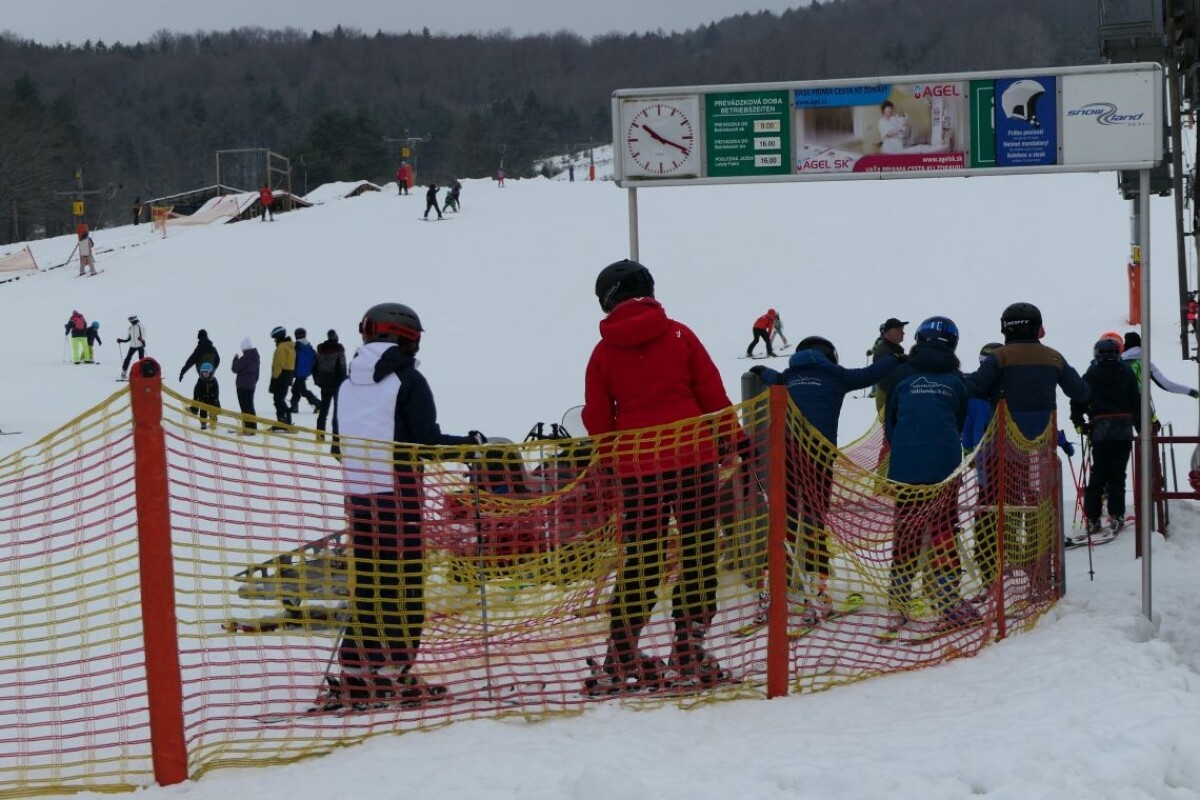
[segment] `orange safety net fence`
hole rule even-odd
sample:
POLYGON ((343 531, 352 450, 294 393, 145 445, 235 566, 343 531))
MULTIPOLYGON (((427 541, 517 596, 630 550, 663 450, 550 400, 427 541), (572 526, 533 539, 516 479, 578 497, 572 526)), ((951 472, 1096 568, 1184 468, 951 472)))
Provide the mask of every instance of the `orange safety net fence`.
MULTIPOLYGON (((819 689, 968 655, 1015 628, 1030 627, 1057 597, 1058 466, 1048 439, 1026 442, 1000 414, 980 447, 942 485, 914 487, 891 483, 881 474, 886 452, 879 427, 841 451, 822 439, 781 396, 762 395, 724 415, 606 437, 432 448, 342 439, 299 427, 274 432, 263 419, 252 434, 234 412, 199 418, 192 400, 161 390, 173 596, 154 599, 173 606, 187 775, 225 766, 286 763, 378 734, 424 729, 461 720, 515 715, 536 719, 606 701, 642 706, 693 704, 819 689), (359 490, 365 476, 386 476, 394 491, 371 495, 359 490)), ((0 796, 143 786, 159 775, 146 717, 151 716, 142 650, 134 489, 139 481, 130 444, 128 402, 124 392, 38 445, 0 462, 0 516, 14 532, 2 555, 0 747, 15 756, 0 764, 0 796)))

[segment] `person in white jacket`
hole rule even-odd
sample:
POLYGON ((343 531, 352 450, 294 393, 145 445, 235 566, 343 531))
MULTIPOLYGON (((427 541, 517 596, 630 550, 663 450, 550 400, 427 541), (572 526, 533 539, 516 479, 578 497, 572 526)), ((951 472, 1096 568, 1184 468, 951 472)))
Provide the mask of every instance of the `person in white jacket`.
POLYGON ((126 338, 117 338, 118 343, 128 343, 129 347, 122 366, 120 380, 126 380, 129 366, 136 351, 138 359, 145 358, 145 345, 144 330, 137 315, 128 317, 129 327, 126 338))
MULTIPOLYGON (((1142 352, 1140 334, 1135 331, 1129 331, 1124 336, 1124 348, 1121 355, 1121 359, 1130 365, 1138 379, 1139 388, 1142 380, 1141 367, 1141 360, 1142 352)), ((1172 381, 1165 376, 1152 361, 1150 367, 1152 382, 1162 389, 1171 393, 1187 395, 1194 399, 1200 398, 1200 393, 1196 389, 1172 381)), ((1151 423, 1157 429, 1160 424, 1152 405, 1151 410, 1151 423)))

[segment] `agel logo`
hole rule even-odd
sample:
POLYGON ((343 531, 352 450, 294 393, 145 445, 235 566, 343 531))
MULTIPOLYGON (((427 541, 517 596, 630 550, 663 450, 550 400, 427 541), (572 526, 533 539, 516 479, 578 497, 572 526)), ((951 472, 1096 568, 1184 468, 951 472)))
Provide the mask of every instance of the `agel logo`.
POLYGON ((1075 109, 1068 110, 1066 113, 1068 117, 1092 117, 1101 125, 1128 125, 1143 124, 1144 112, 1140 112, 1136 114, 1119 114, 1115 105, 1105 102, 1094 102, 1075 109))
POLYGON ((960 96, 957 84, 931 85, 920 85, 918 84, 913 86, 913 98, 918 99, 933 97, 956 97, 960 96))

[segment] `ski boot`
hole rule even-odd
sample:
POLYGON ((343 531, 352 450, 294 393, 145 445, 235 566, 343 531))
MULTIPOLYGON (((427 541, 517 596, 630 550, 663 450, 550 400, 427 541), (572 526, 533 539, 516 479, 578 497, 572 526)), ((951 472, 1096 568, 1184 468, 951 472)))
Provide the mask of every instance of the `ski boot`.
POLYGON ((707 686, 730 681, 732 677, 730 672, 722 668, 717 660, 703 647, 705 627, 701 624, 694 621, 678 632, 670 661, 670 666, 675 675, 672 685, 679 686, 707 686))
POLYGON ((620 658, 610 649, 602 665, 589 658, 587 663, 593 674, 585 680, 583 694, 590 697, 601 697, 659 690, 664 684, 664 668, 660 660, 639 650, 631 656, 620 658))
POLYGON ((384 704, 395 695, 395 684, 391 679, 373 672, 352 673, 344 672, 337 676, 327 675, 326 680, 328 685, 326 693, 318 699, 317 707, 324 711, 353 710, 361 710, 384 704))

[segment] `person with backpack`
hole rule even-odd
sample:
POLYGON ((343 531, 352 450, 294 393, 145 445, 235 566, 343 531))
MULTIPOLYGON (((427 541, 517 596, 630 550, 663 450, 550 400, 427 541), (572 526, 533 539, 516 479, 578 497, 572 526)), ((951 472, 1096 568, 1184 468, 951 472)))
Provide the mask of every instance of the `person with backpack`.
POLYGON ((85 359, 85 363, 96 363, 94 352, 94 346, 103 344, 99 334, 100 323, 93 320, 87 330, 87 347, 85 359))
POLYGON ((264 184, 259 192, 260 208, 260 221, 268 221, 268 214, 273 222, 273 214, 274 194, 269 184, 264 184))
POLYGON ((74 310, 64 326, 65 335, 70 337, 71 341, 72 363, 77 364, 84 363, 88 350, 88 324, 86 319, 78 310, 74 310))
POLYGON ((436 183, 430 183, 426 195, 426 206, 423 218, 427 220, 430 210, 436 210, 439 220, 443 219, 442 209, 438 206, 437 194, 438 188, 436 183))
MULTIPOLYGON (((219 391, 219 386, 214 374, 215 366, 208 362, 203 362, 197 366, 198 378, 193 391, 193 401, 216 408, 220 408, 219 391)), ((206 430, 210 422, 215 431, 217 423, 217 415, 215 411, 190 405, 189 411, 199 417, 201 421, 201 430, 206 430)))
POLYGON ((307 400, 315 414, 319 411, 319 398, 307 388, 307 380, 312 374, 316 359, 316 352, 306 338, 307 333, 305 328, 296 328, 295 333, 295 373, 291 389, 290 412, 294 414, 299 412, 299 405, 301 398, 307 400))
POLYGON ((199 372, 199 366, 207 362, 211 365, 214 373, 220 362, 220 357, 214 344, 209 338, 206 329, 200 329, 197 334, 197 344, 181 369, 178 380, 182 382, 189 368, 196 367, 199 372))
MULTIPOLYGON (((260 376, 260 356, 258 351, 253 345, 249 337, 244 337, 240 344, 240 353, 234 357, 230 370, 235 374, 235 389, 242 414, 251 417, 256 415, 254 396, 260 376)), ((253 435, 258 425, 253 419, 244 419, 242 434, 253 435)))
POLYGON ((327 338, 316 347, 316 363, 313 373, 314 382, 321 391, 316 428, 324 432, 330 407, 339 387, 346 376, 347 370, 344 346, 340 344, 337 331, 332 329, 327 332, 327 338))
POLYGON ((271 330, 271 336, 275 343, 275 350, 273 356, 269 390, 272 394, 277 421, 283 425, 272 426, 272 431, 286 431, 285 425, 292 425, 292 418, 288 398, 288 392, 292 385, 295 373, 296 357, 294 344, 283 326, 277 326, 271 330))
POLYGON ((132 362, 135 354, 140 359, 145 357, 145 346, 144 329, 136 314, 128 318, 129 326, 127 335, 124 339, 118 338, 117 342, 121 344, 128 343, 129 347, 124 359, 119 380, 127 380, 129 366, 132 362))
POLYGON ((754 322, 752 326, 753 339, 746 351, 746 357, 753 357, 753 351, 760 339, 764 342, 768 357, 773 357, 772 336, 777 315, 776 310, 772 308, 754 322))
POLYGON ((1115 536, 1125 524, 1126 470, 1132 448, 1135 430, 1141 429, 1139 381, 1130 365, 1122 360, 1121 350, 1115 342, 1103 337, 1093 347, 1094 361, 1082 377, 1091 389, 1088 401, 1071 401, 1071 419, 1080 433, 1090 437, 1093 467, 1084 493, 1084 513, 1087 533, 1093 535, 1103 532, 1101 517, 1103 499, 1106 494, 1110 536, 1115 536))

